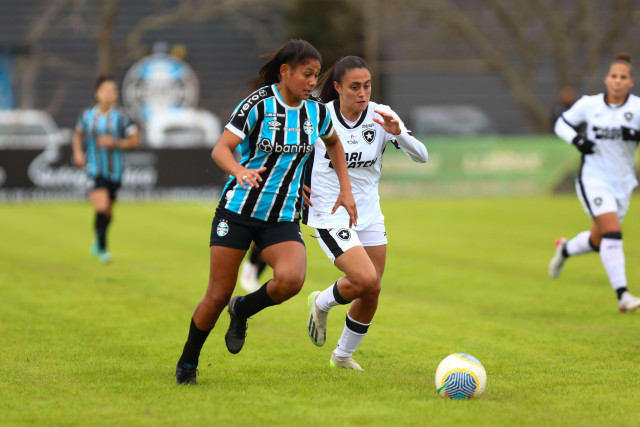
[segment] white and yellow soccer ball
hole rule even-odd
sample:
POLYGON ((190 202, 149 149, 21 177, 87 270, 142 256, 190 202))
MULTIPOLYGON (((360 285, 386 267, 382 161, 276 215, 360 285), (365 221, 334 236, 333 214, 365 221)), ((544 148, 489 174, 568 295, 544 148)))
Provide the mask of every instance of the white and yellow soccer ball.
POLYGON ((476 358, 468 354, 460 353, 454 353, 443 359, 437 368, 435 375, 435 384, 437 392, 443 397, 447 397, 451 399, 468 399, 477 397, 481 395, 485 388, 487 379, 485 370, 481 362, 476 358))

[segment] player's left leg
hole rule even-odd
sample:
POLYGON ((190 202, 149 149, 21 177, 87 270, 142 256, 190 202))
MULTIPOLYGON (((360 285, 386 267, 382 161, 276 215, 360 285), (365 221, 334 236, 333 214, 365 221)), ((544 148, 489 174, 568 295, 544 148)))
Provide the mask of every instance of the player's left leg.
POLYGON ((627 280, 625 268, 625 257, 623 249, 622 232, 620 223, 626 212, 626 207, 624 207, 617 212, 608 212, 595 217, 592 228, 592 235, 595 241, 599 243, 601 260, 610 282, 610 284, 616 293, 618 300, 618 307, 621 313, 637 310, 640 306, 640 299, 630 294, 627 288, 627 280))
POLYGON ((107 186, 96 188, 90 191, 89 197, 92 203, 95 213, 95 219, 94 224, 97 243, 97 247, 91 251, 99 258, 101 262, 105 263, 109 262, 111 258, 107 248, 107 229, 110 221, 111 205, 112 205, 107 186))
MULTIPOLYGON (((368 292, 353 301, 345 319, 345 325, 335 350, 333 351, 331 359, 331 365, 345 367, 358 370, 362 369, 358 364, 353 361, 352 356, 366 336, 378 306, 378 300, 381 287, 381 282, 385 267, 386 261, 386 252, 387 246, 385 245, 367 246, 363 247, 375 268, 377 277, 377 284, 372 292, 368 292), (348 366, 354 364, 356 366, 348 366)), ((366 236, 363 243, 366 244, 366 236)))
POLYGON ((234 297, 229 304, 229 312, 231 320, 225 339, 229 351, 234 354, 240 351, 244 343, 247 319, 265 308, 282 303, 297 294, 302 287, 306 273, 306 252, 298 224, 293 223, 266 224, 262 230, 256 234, 256 245, 262 248, 261 255, 266 263, 272 266, 274 275, 272 279, 268 281, 256 291, 246 295, 234 297))

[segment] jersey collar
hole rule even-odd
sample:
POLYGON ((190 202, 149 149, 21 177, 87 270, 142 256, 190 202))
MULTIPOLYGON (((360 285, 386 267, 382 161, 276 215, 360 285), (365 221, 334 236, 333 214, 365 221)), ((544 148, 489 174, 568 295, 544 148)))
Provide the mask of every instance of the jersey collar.
POLYGON ((95 104, 93 108, 94 111, 96 116, 104 116, 108 115, 115 110, 115 105, 111 107, 105 112, 101 113, 98 104, 95 104))
POLYGON ((605 91, 603 94, 603 101, 607 107, 612 108, 620 108, 624 106, 627 102, 630 96, 631 92, 628 93, 625 99, 622 104, 616 105, 612 105, 608 103, 606 99, 607 95, 607 94, 605 91))
POLYGON ((335 99, 333 103, 335 114, 338 120, 341 124, 343 126, 347 129, 354 129, 360 126, 366 118, 368 111, 369 107, 369 103, 367 103, 367 107, 361 114, 357 122, 353 127, 347 124, 344 119, 341 113, 340 108, 339 99, 335 99))
POLYGON ((277 84, 273 84, 272 87, 273 91, 276 96, 277 101, 284 107, 287 109, 298 110, 304 105, 305 101, 306 100, 301 100, 298 106, 294 107, 291 106, 287 104, 286 103, 283 99, 277 88, 277 84))

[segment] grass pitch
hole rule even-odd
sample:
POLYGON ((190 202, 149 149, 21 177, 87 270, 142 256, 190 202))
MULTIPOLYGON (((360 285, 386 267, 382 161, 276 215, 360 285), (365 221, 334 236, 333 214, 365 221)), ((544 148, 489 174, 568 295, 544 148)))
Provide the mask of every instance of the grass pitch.
MULTIPOLYGON (((306 336, 306 294, 329 285, 338 275, 307 230, 308 276, 302 293, 279 307, 267 309, 249 321, 248 339, 240 355, 229 355, 223 343, 229 316, 223 315, 206 343, 200 361, 199 386, 177 386, 172 375, 184 342, 192 309, 205 291, 208 269, 208 237, 214 204, 118 204, 110 237, 115 263, 104 267, 89 255, 92 217, 88 204, 0 205, 0 425, 424 425, 638 425, 640 313, 620 315, 597 254, 570 259, 560 280, 552 281, 545 275, 555 236, 571 236, 589 226, 576 198, 433 200, 384 202, 389 239, 388 261, 378 315, 355 358, 367 371, 363 373, 331 370, 327 361, 344 323, 345 307, 337 307, 330 314, 327 345, 317 349, 306 336), (488 386, 482 398, 471 401, 447 401, 436 395, 432 377, 439 361, 452 352, 467 352, 479 358, 487 368, 488 386)), ((624 227, 626 260, 631 292, 640 293, 640 225, 635 214, 636 198, 624 227)))

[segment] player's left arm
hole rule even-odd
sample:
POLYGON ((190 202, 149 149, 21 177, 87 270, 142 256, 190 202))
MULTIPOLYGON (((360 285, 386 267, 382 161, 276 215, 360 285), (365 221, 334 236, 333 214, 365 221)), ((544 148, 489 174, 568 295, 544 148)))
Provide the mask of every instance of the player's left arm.
POLYGON ((376 109, 375 112, 382 118, 376 117, 372 118, 376 123, 380 124, 387 133, 393 136, 399 147, 412 161, 423 163, 427 162, 428 158, 428 152, 424 144, 411 135, 397 115, 390 111, 385 111, 381 109, 376 109))
POLYGON ((98 143, 101 147, 109 149, 115 149, 130 150, 138 148, 140 143, 139 138, 139 131, 137 125, 125 116, 120 124, 120 128, 118 131, 118 137, 116 138, 111 135, 107 134, 99 136, 97 140, 98 143))

